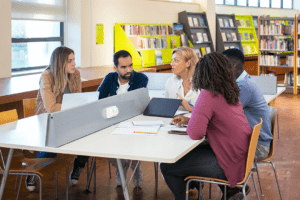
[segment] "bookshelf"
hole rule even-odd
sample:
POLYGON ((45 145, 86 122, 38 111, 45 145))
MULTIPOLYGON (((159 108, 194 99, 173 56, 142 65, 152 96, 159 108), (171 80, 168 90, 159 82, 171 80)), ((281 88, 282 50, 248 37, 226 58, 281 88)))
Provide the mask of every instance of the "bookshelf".
POLYGON ((300 66, 300 60, 299 56, 300 48, 300 15, 295 14, 295 46, 294 51, 295 51, 294 68, 294 85, 293 92, 295 94, 297 94, 298 90, 298 88, 300 85, 300 76, 298 74, 298 69, 300 66))
POLYGON ((263 16, 258 16, 258 45, 259 49, 258 64, 258 75, 263 74, 274 73, 275 75, 279 75, 285 72, 285 75, 283 84, 289 88, 293 88, 293 93, 297 95, 297 71, 296 60, 297 54, 296 47, 297 41, 296 43, 297 35, 296 36, 297 29, 296 16, 293 18, 286 18, 263 16), (292 71, 292 74, 289 72, 292 71))
POLYGON ((242 47, 240 35, 239 36, 238 31, 235 21, 236 23, 235 15, 216 14, 216 39, 217 43, 216 47, 218 52, 222 53, 223 51, 228 49, 231 48, 236 48, 242 50, 242 47))
POLYGON ((172 59, 172 55, 171 53, 174 48, 174 46, 179 47, 181 46, 180 36, 174 35, 173 32, 173 24, 156 24, 134 23, 116 23, 114 29, 114 52, 121 50, 125 50, 131 53, 134 70, 143 67, 149 67, 157 65, 155 52, 158 50, 161 52, 162 64, 167 64, 171 63, 172 59))
POLYGON ((191 42, 190 44, 193 48, 196 53, 200 57, 207 53, 214 51, 214 45, 213 45, 210 31, 208 23, 206 14, 205 12, 201 13, 195 13, 183 11, 183 12, 178 13, 178 22, 182 24, 183 24, 183 30, 187 37, 191 42))
POLYGON ((242 38, 241 43, 242 43, 244 55, 247 56, 257 55, 258 53, 258 47, 257 49, 258 43, 258 39, 257 37, 253 19, 252 16, 253 15, 235 15, 236 21, 238 27, 238 31, 240 35, 240 38, 242 38))

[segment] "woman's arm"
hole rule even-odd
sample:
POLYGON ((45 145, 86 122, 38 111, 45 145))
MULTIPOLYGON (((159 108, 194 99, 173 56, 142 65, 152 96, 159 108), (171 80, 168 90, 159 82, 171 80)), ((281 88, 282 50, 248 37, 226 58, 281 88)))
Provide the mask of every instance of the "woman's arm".
POLYGON ((61 103, 57 103, 56 101, 56 97, 53 90, 54 90, 54 87, 51 82, 50 74, 44 73, 43 72, 40 82, 40 91, 44 106, 44 107, 48 113, 56 112, 61 110, 61 103))

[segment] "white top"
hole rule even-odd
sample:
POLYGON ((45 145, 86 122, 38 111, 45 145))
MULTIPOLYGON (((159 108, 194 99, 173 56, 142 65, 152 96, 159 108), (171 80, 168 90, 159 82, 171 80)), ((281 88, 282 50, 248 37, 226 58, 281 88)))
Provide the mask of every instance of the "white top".
POLYGON ((130 86, 129 85, 129 81, 125 84, 121 85, 120 80, 119 82, 119 77, 118 79, 119 87, 116 92, 117 95, 122 94, 128 92, 128 90, 130 86))
MULTIPOLYGON (((194 106, 198 97, 200 93, 200 90, 196 91, 191 88, 185 96, 184 95, 184 89, 182 84, 183 80, 183 79, 180 78, 180 80, 175 74, 174 76, 168 79, 166 84, 165 91, 165 98, 169 98, 178 99, 180 98, 175 94, 177 93, 183 97, 186 101, 194 106)), ((186 110, 181 106, 180 105, 179 110, 186 110)))

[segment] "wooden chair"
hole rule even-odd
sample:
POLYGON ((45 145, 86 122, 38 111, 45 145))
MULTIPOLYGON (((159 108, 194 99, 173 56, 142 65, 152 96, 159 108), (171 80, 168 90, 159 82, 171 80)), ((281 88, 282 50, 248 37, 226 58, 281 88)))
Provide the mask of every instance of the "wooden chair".
MULTIPOLYGON (((262 123, 262 119, 261 118, 259 124, 254 126, 250 142, 249 147, 247 158, 245 174, 243 181, 237 183, 236 187, 241 187, 243 192, 244 200, 248 200, 245 192, 245 188, 250 177, 251 175, 253 180, 253 181, 258 200, 260 200, 255 181, 253 174, 251 171, 254 159, 257 144, 260 131, 262 123)), ((184 179, 187 181, 186 188, 186 200, 188 200, 189 192, 189 188, 190 182, 194 181, 202 183, 211 183, 220 185, 229 186, 230 185, 228 181, 217 179, 205 177, 194 176, 190 176, 184 179)), ((224 199, 226 200, 226 187, 223 188, 225 188, 224 193, 224 199)), ((199 192, 201 195, 202 191, 202 187, 199 187, 199 192)))
MULTIPOLYGON (((33 175, 38 177, 40 185, 40 191, 39 196, 40 194, 40 200, 42 199, 42 179, 41 181, 42 174, 33 168, 23 169, 24 168, 22 165, 22 159, 14 161, 10 168, 12 168, 9 170, 9 174, 14 175, 21 175, 21 182, 22 180, 22 176, 25 175, 33 175), (11 169, 16 167, 14 166, 17 166, 16 169, 11 169)), ((18 117, 16 109, 12 110, 6 111, 0 113, 0 125, 18 120, 18 117)), ((1 149, 0 150, 0 154, 2 162, 3 168, 5 168, 5 163, 3 157, 3 155, 1 149)), ((16 199, 18 199, 21 183, 20 181, 20 184, 18 192, 16 199)), ((3 173, 2 168, 0 172, 2 175, 3 173)))
MULTIPOLYGON (((278 179, 274 163, 271 160, 274 154, 274 152, 275 130, 276 118, 278 119, 278 116, 277 111, 275 108, 271 107, 269 107, 270 111, 271 125, 271 130, 273 135, 273 139, 271 142, 270 146, 270 150, 269 154, 267 158, 263 160, 258 162, 254 162, 254 166, 255 165, 258 178, 258 180, 260 187, 262 196, 264 196, 263 191, 261 184, 258 169, 258 165, 256 164, 267 163, 268 163, 272 165, 274 172, 278 188, 278 189, 280 196, 281 200, 282 200, 282 196, 278 179)), ((277 128, 278 130, 278 125, 277 128)), ((277 121, 278 124, 278 120, 277 121)))
POLYGON ((29 117, 34 115, 35 108, 36 102, 36 98, 31 98, 29 99, 23 99, 23 108, 24 118, 29 117))

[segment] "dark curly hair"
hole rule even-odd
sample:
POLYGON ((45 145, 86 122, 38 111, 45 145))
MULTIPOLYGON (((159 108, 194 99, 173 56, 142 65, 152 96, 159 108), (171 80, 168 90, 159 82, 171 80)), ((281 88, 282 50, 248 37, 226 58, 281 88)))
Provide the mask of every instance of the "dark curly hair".
POLYGON ((213 52, 206 55, 200 59, 196 66, 192 81, 194 90, 198 90, 205 89, 211 91, 214 96, 219 93, 225 98, 227 103, 235 105, 239 102, 239 94, 240 90, 237 85, 233 70, 233 66, 225 56, 218 52, 213 52))

